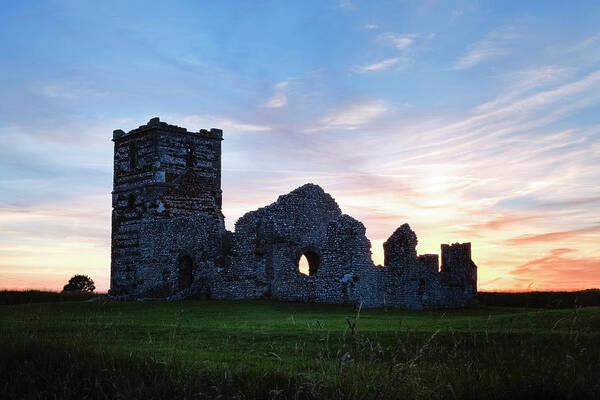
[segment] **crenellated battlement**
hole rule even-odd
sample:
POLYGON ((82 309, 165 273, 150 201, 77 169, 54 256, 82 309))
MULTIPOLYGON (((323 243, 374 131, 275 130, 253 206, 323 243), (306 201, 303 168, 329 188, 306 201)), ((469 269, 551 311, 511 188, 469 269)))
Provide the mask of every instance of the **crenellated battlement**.
POLYGON ((203 129, 197 132, 187 130, 187 128, 176 126, 178 125, 173 125, 160 121, 159 117, 155 117, 150 119, 147 124, 139 126, 138 128, 133 129, 128 132, 118 129, 113 131, 113 141, 120 140, 129 137, 135 136, 151 130, 159 129, 164 132, 168 132, 193 135, 218 140, 223 140, 223 133, 221 129, 213 128, 209 130, 203 129))

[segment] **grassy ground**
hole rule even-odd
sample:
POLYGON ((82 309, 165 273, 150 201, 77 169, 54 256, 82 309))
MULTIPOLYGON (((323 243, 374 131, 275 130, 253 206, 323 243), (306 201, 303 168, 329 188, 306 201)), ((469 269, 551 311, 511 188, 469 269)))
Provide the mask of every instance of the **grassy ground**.
POLYGON ((11 398, 378 398, 600 398, 600 306, 568 309, 482 308, 465 310, 416 312, 363 309, 358 316, 350 307, 257 301, 235 302, 204 301, 120 303, 102 301, 0 306, 0 396, 11 398))

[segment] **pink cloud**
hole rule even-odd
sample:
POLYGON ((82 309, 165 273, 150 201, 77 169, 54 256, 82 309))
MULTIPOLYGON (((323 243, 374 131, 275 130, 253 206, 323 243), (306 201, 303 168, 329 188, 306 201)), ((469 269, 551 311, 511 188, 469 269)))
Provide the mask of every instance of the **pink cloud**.
POLYGON ((546 256, 532 260, 517 267, 509 273, 514 276, 521 277, 525 280, 534 281, 536 289, 576 289, 587 288, 597 286, 600 281, 600 258, 596 257, 573 257, 577 250, 569 248, 557 248, 551 250, 546 256))
POLYGON ((554 232, 539 234, 524 235, 508 239, 504 243, 508 245, 520 245, 538 242, 551 242, 570 239, 581 234, 600 232, 600 225, 596 225, 590 227, 566 231, 554 232))

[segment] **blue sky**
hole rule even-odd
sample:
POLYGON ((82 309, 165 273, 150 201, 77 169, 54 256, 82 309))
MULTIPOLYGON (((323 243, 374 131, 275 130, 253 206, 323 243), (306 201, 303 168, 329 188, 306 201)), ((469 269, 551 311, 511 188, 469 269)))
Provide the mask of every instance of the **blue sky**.
POLYGON ((376 262, 382 262, 381 244, 402 222, 409 222, 419 237, 419 253, 438 252, 441 242, 472 241, 475 260, 480 266, 480 287, 495 289, 600 287, 600 68, 600 2, 356 1, 285 2, 87 2, 81 1, 9 2, 2 7, 0 84, 0 287, 33 287, 58 288, 74 273, 88 273, 106 290, 109 276, 110 196, 112 173, 112 129, 133 129, 154 116, 189 129, 224 128, 223 159, 224 214, 230 230, 238 217, 309 181, 319 184, 334 196, 344 211, 364 222, 376 262))

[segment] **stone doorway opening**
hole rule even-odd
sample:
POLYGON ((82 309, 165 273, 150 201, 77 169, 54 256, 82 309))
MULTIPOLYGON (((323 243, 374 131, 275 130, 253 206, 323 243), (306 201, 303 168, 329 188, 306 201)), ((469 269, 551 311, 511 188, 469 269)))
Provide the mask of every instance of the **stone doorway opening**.
POLYGON ((296 266, 299 272, 305 275, 309 276, 313 276, 317 271, 320 266, 321 258, 317 251, 313 249, 305 249, 299 253, 297 259, 296 266))
POLYGON ((191 287, 193 279, 193 262, 190 256, 185 255, 180 258, 178 268, 178 289, 183 290, 191 287))

